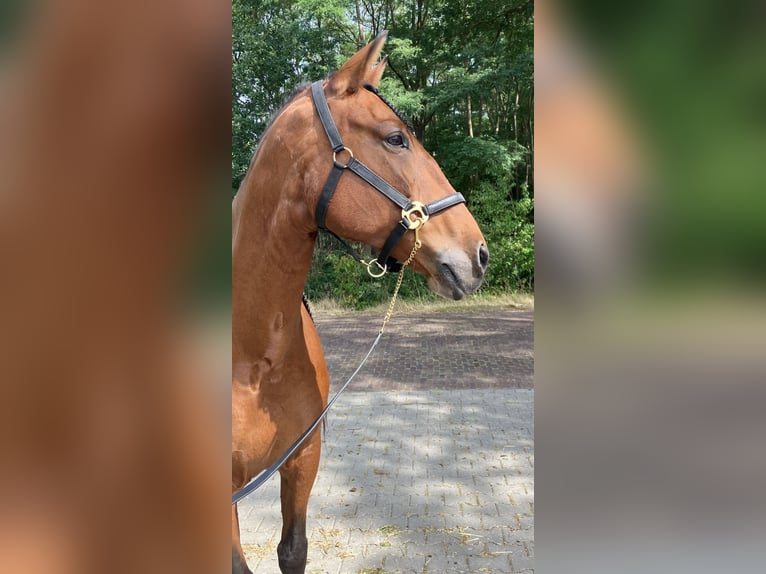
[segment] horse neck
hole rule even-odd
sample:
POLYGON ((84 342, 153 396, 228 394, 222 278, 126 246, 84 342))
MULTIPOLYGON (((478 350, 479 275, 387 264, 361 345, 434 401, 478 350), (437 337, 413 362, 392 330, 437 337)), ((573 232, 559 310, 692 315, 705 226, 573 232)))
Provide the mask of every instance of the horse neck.
POLYGON ((301 297, 310 266, 316 233, 312 231, 301 201, 301 181, 297 175, 288 175, 260 152, 235 199, 233 216, 232 269, 232 338, 234 360, 255 361, 267 358, 273 362, 286 353, 292 340, 302 332, 301 314, 301 297))

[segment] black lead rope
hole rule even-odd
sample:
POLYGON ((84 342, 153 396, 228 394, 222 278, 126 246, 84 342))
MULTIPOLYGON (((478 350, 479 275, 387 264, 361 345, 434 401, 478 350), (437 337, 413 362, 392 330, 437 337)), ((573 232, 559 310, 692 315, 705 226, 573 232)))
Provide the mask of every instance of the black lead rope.
POLYGON ((383 329, 378 334, 372 345, 359 365, 341 388, 329 402, 320 415, 276 461, 240 490, 232 495, 232 505, 237 504, 241 500, 256 490, 278 471, 281 467, 295 452, 302 444, 317 428, 325 418, 330 409, 362 368, 375 349, 383 334, 383 329))
MULTIPOLYGON (((416 238, 412 251, 407 259, 402 263, 402 267, 399 272, 393 295, 378 334, 361 362, 352 374, 329 402, 325 408, 317 418, 272 465, 263 471, 253 480, 232 496, 232 506, 264 484, 295 452, 310 435, 316 430, 320 423, 324 420, 330 409, 364 366, 378 344, 392 315, 397 298, 402 282, 404 270, 414 259, 417 252, 421 246, 420 240, 416 238)), ((309 312, 307 301, 304 294, 303 302, 309 312)), ((416 229, 416 237, 418 232, 416 229)))

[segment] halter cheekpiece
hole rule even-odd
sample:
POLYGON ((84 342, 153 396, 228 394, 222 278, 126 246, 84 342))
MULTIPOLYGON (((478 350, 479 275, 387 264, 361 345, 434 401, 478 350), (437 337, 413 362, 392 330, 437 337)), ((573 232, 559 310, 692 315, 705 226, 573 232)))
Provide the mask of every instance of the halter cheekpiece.
MULTIPOLYGON (((323 81, 312 82, 311 89, 313 101, 324 130, 328 137, 332 150, 333 166, 322 189, 315 213, 315 219, 319 229, 327 231, 336 237, 338 236, 326 227, 326 216, 332 198, 341 176, 346 169, 350 170, 402 209, 402 218, 396 225, 385 242, 377 258, 369 262, 362 261, 359 257, 354 257, 367 266, 368 272, 375 277, 382 276, 385 272, 398 270, 402 265, 389 255, 407 231, 412 229, 417 233, 424 223, 432 216, 450 207, 466 201, 461 193, 453 193, 427 204, 412 201, 356 158, 351 150, 344 145, 332 116, 324 92, 323 81), (374 263, 379 272, 372 268, 374 263), (348 159, 340 159, 341 154, 348 159)), ((380 97, 374 89, 369 90, 380 97)))

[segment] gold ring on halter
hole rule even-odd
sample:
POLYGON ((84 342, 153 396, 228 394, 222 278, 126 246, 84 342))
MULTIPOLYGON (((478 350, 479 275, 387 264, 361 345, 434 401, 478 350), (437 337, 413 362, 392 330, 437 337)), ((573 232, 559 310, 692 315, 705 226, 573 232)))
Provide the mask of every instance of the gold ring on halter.
POLYGON ((387 271, 387 265, 382 265, 375 259, 373 259, 368 262, 362 261, 362 262, 366 267, 369 275, 374 278, 379 278, 383 276, 387 271), (380 273, 377 273, 372 270, 372 265, 374 264, 380 269, 380 273))
POLYGON ((344 151, 348 152, 349 156, 350 156, 348 161, 345 165, 337 161, 337 152, 333 150, 333 161, 336 166, 341 169, 346 169, 351 160, 354 156, 352 150, 344 146, 340 151, 344 151))
POLYGON ((425 206, 420 202, 414 201, 409 209, 403 209, 402 214, 403 220, 405 220, 410 230, 418 230, 429 218, 425 206))

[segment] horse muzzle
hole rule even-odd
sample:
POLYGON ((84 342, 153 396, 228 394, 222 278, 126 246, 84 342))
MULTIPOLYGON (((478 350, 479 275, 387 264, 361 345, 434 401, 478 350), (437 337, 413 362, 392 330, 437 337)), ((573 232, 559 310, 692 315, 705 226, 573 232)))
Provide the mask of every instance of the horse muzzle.
POLYGON ((439 253, 435 261, 436 268, 427 281, 432 291, 444 297, 459 300, 479 289, 483 282, 489 259, 489 251, 482 242, 474 252, 470 253, 459 249, 447 249, 439 253))

